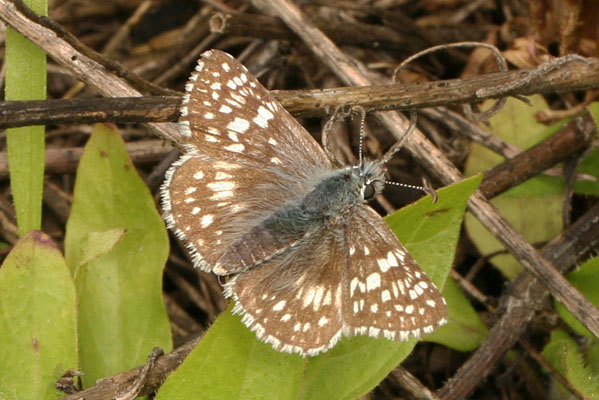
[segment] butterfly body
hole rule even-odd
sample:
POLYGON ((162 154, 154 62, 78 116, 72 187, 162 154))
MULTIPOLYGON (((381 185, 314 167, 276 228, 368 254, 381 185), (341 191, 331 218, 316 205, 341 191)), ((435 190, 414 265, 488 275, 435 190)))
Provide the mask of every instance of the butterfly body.
POLYGON ((335 168, 322 149, 295 119, 284 110, 243 66, 226 53, 211 51, 204 54, 187 86, 180 124, 187 152, 167 173, 162 195, 166 223, 189 247, 195 265, 209 272, 226 276, 225 295, 235 300, 234 312, 241 314, 243 323, 277 350, 312 355, 328 350, 343 336, 359 334, 402 340, 428 332, 446 321, 447 313, 443 298, 380 217, 365 202, 384 188, 384 170, 379 162, 367 160, 357 166, 335 168))

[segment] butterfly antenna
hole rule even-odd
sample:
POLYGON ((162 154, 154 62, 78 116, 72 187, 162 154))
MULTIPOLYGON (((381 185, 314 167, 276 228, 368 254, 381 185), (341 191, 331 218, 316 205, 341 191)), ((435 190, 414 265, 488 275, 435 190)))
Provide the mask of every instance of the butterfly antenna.
POLYGON ((358 106, 353 107, 351 111, 359 113, 361 118, 360 124, 359 135, 359 148, 358 152, 359 160, 359 166, 361 167, 363 164, 363 147, 364 137, 365 125, 366 111, 363 107, 359 106, 358 106))
POLYGON ((399 183, 390 181, 384 181, 385 185, 393 185, 422 191, 432 196, 432 203, 436 203, 438 198, 436 192, 432 187, 428 187, 412 185, 403 183, 399 183))
POLYGON ((344 165, 341 162, 330 148, 329 145, 329 136, 332 131, 333 126, 334 122, 340 119, 344 112, 341 106, 335 109, 330 115, 325 124, 322 130, 322 136, 321 138, 323 147, 326 153, 328 158, 336 165, 344 165))
POLYGON ((382 156, 381 160, 382 164, 387 163, 396 152, 400 150, 403 145, 409 137, 414 130, 416 126, 417 120, 417 115, 415 111, 410 111, 410 124, 407 130, 399 140, 382 156))

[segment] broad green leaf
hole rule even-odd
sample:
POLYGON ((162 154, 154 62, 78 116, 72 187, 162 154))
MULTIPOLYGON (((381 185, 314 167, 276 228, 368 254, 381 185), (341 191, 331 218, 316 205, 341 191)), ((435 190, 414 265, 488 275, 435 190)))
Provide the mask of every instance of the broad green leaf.
MULTIPOLYGON (((304 359, 298 356, 274 351, 271 346, 261 342, 234 316, 228 311, 220 316, 201 342, 187 358, 178 370, 171 375, 160 390, 158 399, 175 399, 196 398, 201 393, 202 398, 226 398, 231 399, 274 398, 280 399, 315 398, 337 399, 354 398, 371 390, 400 362, 411 352, 417 340, 401 343, 381 339, 377 340, 362 336, 341 340, 339 344, 329 351, 316 357, 304 359)), ((441 287, 451 267, 466 203, 469 197, 480 184, 480 176, 457 184, 439 191, 439 203, 433 204, 429 196, 391 215, 387 220, 394 231, 435 283, 441 287)))
POLYGON ((79 302, 79 334, 81 369, 85 374, 83 378, 84 386, 90 386, 99 378, 106 377, 144 363, 148 354, 157 346, 168 352, 171 348, 170 329, 162 297, 162 272, 168 253, 168 240, 164 224, 156 210, 152 196, 132 165, 120 136, 105 125, 96 125, 83 153, 77 173, 72 207, 66 230, 65 247, 67 263, 72 271, 76 270, 75 279, 79 302))
MULTIPOLYGON (((571 284, 577 289, 595 306, 599 306, 599 274, 599 257, 595 257, 584 264, 579 268, 567 274, 566 277, 571 284)), ((555 301, 557 310, 559 314, 570 327, 578 333, 593 339, 596 337, 589 331, 560 303, 555 301)))
POLYGON ((220 315, 201 341, 177 370, 170 375, 159 391, 157 400, 176 399, 181 400, 206 399, 297 399, 306 360, 299 356, 273 351, 271 346, 258 340, 254 334, 242 324, 239 316, 231 314, 230 309, 220 315))
POLYGON ((459 351, 471 351, 478 347, 482 341, 488 334, 488 329, 453 279, 447 279, 443 292, 443 295, 447 302, 449 311, 449 323, 441 327, 426 337, 427 340, 438 343, 459 351))
POLYGON ((595 376, 599 376, 599 340, 594 339, 589 347, 586 351, 585 356, 589 370, 595 376))
POLYGON ((74 267, 77 268, 82 266, 111 251, 123 237, 126 232, 124 228, 114 228, 101 232, 93 232, 85 233, 81 239, 79 244, 80 254, 78 258, 79 264, 74 267))
MULTIPOLYGON (((561 211, 562 203, 563 179, 546 176, 539 176, 531 179, 491 200, 492 204, 499 209, 501 213, 529 242, 538 243, 548 241, 561 232, 562 228, 561 211)), ((539 111, 547 109, 547 105, 541 96, 530 96, 531 107, 516 99, 508 98, 504 108, 489 120, 492 133, 512 144, 524 149, 531 147, 554 133, 564 125, 565 121, 548 128, 536 121, 535 114, 539 111)), ((488 232, 472 214, 466 213, 465 224, 470 238, 484 256, 504 249, 503 245, 488 232)), ((473 144, 465 169, 465 175, 469 176, 489 169, 503 161, 502 157, 477 144, 473 144)), ((491 262, 508 278, 514 278, 522 269, 522 265, 509 254, 501 254, 492 258, 491 262)))
POLYGON ((592 102, 588 107, 588 109, 592 118, 593 118, 595 123, 597 132, 599 132, 599 102, 592 102))
POLYGON ((577 169, 577 173, 583 173, 591 176, 595 178, 595 181, 586 181, 578 180, 574 182, 574 189, 576 193, 588 195, 599 196, 599 148, 592 148, 581 161, 577 169))
MULTIPOLYGON (((581 161, 577 169, 577 172, 587 174, 595 178, 595 182, 585 181, 575 181, 574 186, 574 191, 581 194, 599 196, 599 149, 594 148, 587 153, 581 161)), ((596 125, 596 129, 595 133, 599 132, 599 102, 592 102, 587 108, 596 125)))
MULTIPOLYGON (((21 237, 29 231, 41 229, 42 198, 45 160, 45 131, 43 126, 27 127, 7 129, 7 146, 12 197, 15 205, 19 233, 21 237)), ((44 52, 20 34, 9 27, 6 32, 6 57, 5 61, 6 75, 5 100, 38 100, 46 98, 46 56, 44 52)), ((39 14, 47 15, 47 0, 24 0, 25 4, 39 14)))
POLYGON ((11 399, 20 400, 57 399, 65 396, 53 387, 56 382, 66 370, 77 367, 76 306, 75 288, 62 254, 50 237, 38 231, 32 231, 19 241, 5 259, 0 271, 0 399, 7 400, 11 399))
MULTIPOLYGON (((578 348, 576 341, 570 337, 565 332, 558 330, 554 330, 551 335, 551 340, 544 348, 542 355, 555 370, 568 380, 569 383, 581 393, 589 399, 599 399, 599 382, 596 375, 596 366, 592 369, 587 367, 582 354, 578 348)), ((560 384, 554 379, 553 398, 569 398, 569 392, 560 384)))

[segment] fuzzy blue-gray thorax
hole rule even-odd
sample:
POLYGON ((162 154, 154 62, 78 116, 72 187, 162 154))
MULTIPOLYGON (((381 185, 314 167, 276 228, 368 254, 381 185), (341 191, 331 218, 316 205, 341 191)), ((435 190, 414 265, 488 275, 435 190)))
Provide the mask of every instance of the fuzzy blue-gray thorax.
POLYGON ((310 193, 306 196, 302 202, 302 208, 306 209, 325 216, 339 216, 346 215, 353 206, 365 203, 383 190, 385 180, 383 168, 379 162, 369 160, 365 160, 362 165, 344 168, 335 171, 321 180, 310 193))

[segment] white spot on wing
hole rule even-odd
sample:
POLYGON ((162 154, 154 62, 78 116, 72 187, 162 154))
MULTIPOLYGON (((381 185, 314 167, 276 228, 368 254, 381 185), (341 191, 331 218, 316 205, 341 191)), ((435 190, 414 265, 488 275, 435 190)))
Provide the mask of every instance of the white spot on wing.
POLYGON ((392 251, 389 251, 387 255, 387 261, 390 267, 398 267, 398 263, 392 251))
POLYGON ((220 192, 216 192, 212 197, 211 195, 210 200, 215 200, 215 201, 224 199, 228 198, 233 197, 234 194, 233 191, 218 191, 220 192))
POLYGON ((381 272, 385 273, 386 272, 390 269, 390 266, 387 260, 388 259, 382 258, 381 259, 377 259, 377 263, 381 272))
POLYGON ((291 318, 291 314, 285 314, 281 317, 281 321, 285 322, 289 320, 291 318))
POLYGON ((227 125, 227 129, 229 129, 235 131, 239 133, 243 133, 247 131, 248 130, 250 126, 249 122, 245 119, 237 117, 227 125))
POLYGON ((380 275, 380 274, 375 272, 375 273, 370 274, 366 279, 366 285, 367 291, 375 290, 376 288, 380 287, 381 282, 380 275))
POLYGON ((229 174, 221 171, 217 171, 215 175, 215 180, 222 180, 232 178, 232 175, 229 174))
POLYGON ((350 283, 350 297, 353 297, 354 293, 355 290, 359 283, 359 279, 356 277, 354 277, 350 283))
POLYGON ((232 152, 239 153, 243 152, 245 150, 245 146, 244 145, 240 143, 235 143, 237 144, 232 144, 224 147, 224 149, 232 152))
POLYGON ((381 293, 381 299, 383 303, 391 300, 391 295, 389 291, 390 290, 383 290, 381 293))
POLYGON ((262 128, 266 128, 268 125, 268 121, 274 118, 274 115, 267 109, 263 106, 258 107, 258 115, 252 121, 262 128))
POLYGON ((214 220, 214 216, 210 214, 207 214, 202 217, 200 222, 202 228, 205 228, 211 224, 214 220))
POLYGON ((216 192, 225 191, 230 190, 236 187, 236 186, 235 182, 231 181, 216 181, 218 182, 213 182, 206 185, 207 187, 216 192))
POLYGON ((240 165, 231 163, 224 161, 217 161, 213 164, 215 169, 220 170, 232 170, 240 168, 240 165))
POLYGON ((232 108, 226 105, 221 105, 220 109, 219 110, 220 113, 228 114, 232 112, 233 111, 232 108))

